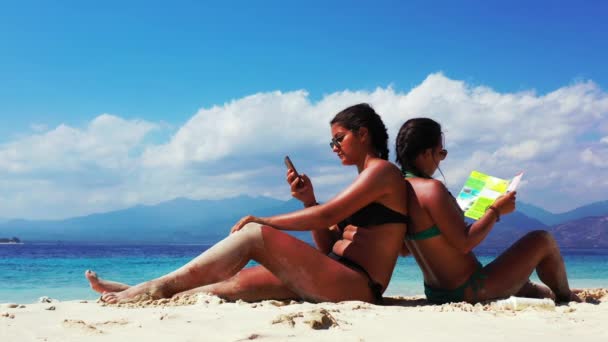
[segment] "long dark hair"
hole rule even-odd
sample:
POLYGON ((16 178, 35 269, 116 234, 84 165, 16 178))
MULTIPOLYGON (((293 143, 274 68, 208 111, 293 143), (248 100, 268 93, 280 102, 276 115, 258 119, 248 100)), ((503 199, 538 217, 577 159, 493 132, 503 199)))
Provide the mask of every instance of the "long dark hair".
POLYGON ((361 103, 347 108, 336 114, 329 124, 337 124, 351 131, 356 132, 362 127, 366 127, 370 135, 372 148, 376 151, 379 157, 388 161, 389 154, 388 145, 388 135, 386 127, 380 117, 370 105, 366 103, 361 103))
POLYGON ((396 163, 400 165, 403 174, 410 172, 421 177, 430 178, 431 175, 427 175, 416 168, 415 163, 416 157, 428 149, 436 147, 440 142, 442 138, 442 132, 441 125, 437 122, 429 118, 414 118, 406 121, 401 127, 396 140, 396 163))

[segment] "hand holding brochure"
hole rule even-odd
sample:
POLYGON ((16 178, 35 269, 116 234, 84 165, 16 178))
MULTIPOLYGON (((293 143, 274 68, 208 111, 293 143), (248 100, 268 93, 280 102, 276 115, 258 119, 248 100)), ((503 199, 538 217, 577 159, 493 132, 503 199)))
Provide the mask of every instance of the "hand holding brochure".
POLYGON ((521 180, 523 172, 518 173, 512 180, 506 180, 495 177, 476 171, 472 171, 470 175, 456 199, 459 205, 464 212, 465 216, 477 220, 483 216, 487 208, 500 196, 508 192, 515 191, 521 180))

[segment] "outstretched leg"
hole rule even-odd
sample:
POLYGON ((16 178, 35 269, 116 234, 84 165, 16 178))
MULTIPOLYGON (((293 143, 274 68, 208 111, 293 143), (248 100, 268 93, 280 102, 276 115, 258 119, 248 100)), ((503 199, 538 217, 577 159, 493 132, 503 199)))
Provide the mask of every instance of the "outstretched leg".
POLYGON ((92 289, 98 293, 111 292, 116 292, 123 291, 129 288, 130 286, 126 284, 121 283, 107 280, 99 278, 97 274, 90 270, 85 270, 85 276, 89 282, 92 289))
POLYGON ((231 235, 179 269, 157 279, 137 285, 121 292, 103 294, 102 299, 111 303, 129 300, 145 293, 155 298, 170 297, 175 294, 205 285, 216 283, 230 278, 243 268, 249 260, 254 260, 263 265, 279 279, 292 291, 301 298, 316 301, 330 301, 353 300, 373 301, 374 297, 365 275, 353 270, 323 254, 306 243, 273 228, 256 224, 248 224, 238 232, 231 235))
POLYGON ((581 301, 570 289, 566 274, 565 266, 557 244, 551 235, 545 231, 533 231, 524 236, 483 269, 484 273, 487 277, 483 282, 484 286, 477 295, 477 300, 484 300, 514 295, 521 291, 530 291, 529 276, 535 269, 541 281, 553 291, 558 301, 581 301))
MULTIPOLYGON (((199 293, 209 293, 230 300, 236 300, 240 299, 246 301, 251 302, 270 299, 280 300, 295 299, 299 299, 298 295, 293 292, 283 284, 283 282, 262 266, 255 266, 242 270, 232 277, 218 283, 203 286, 175 294, 174 297, 199 293)), ((94 271, 86 270, 85 275, 89 282, 92 289, 97 292, 102 294, 106 292, 118 292, 130 289, 130 285, 100 278, 94 271)))
POLYGON ((179 293, 173 296, 179 296, 200 293, 209 293, 230 300, 243 300, 249 302, 272 299, 277 300, 300 299, 298 295, 292 291, 278 278, 263 266, 257 266, 248 268, 242 270, 232 277, 226 280, 179 293))

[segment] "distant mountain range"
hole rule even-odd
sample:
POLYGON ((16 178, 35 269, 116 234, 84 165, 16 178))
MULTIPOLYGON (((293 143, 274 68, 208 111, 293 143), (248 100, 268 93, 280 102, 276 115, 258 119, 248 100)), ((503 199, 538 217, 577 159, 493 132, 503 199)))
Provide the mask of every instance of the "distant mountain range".
MULTIPOLYGON (((283 201, 266 197, 239 196, 234 198, 219 200, 193 200, 181 198, 150 206, 138 206, 128 209, 61 220, 11 220, 0 223, 0 237, 17 237, 24 241, 47 241, 117 243, 213 243, 226 236, 234 223, 245 215, 269 216, 301 209, 301 203, 296 200, 283 201)), ((509 246, 527 232, 538 229, 545 229, 552 232, 561 246, 569 248, 608 248, 608 201, 594 203, 562 214, 553 214, 541 208, 519 202, 517 212, 504 216, 480 246, 480 248, 503 248, 509 246)), ((293 234, 310 242, 310 233, 295 233, 293 234)))
POLYGON ((608 245, 608 216, 593 216, 571 221, 552 227, 552 231, 559 239, 560 246, 564 248, 577 248, 582 245, 588 248, 606 248, 608 245))
POLYGON ((536 206, 519 202, 517 204, 517 211, 509 215, 505 215, 479 247, 484 248, 504 248, 509 246, 520 238, 526 233, 533 230, 543 229, 551 232, 562 248, 608 248, 608 200, 594 203, 563 213, 555 214, 536 206))
POLYGON ((0 224, 0 236, 17 236, 23 241, 63 241, 70 242, 83 241, 125 243, 141 242, 146 243, 199 243, 214 242, 228 235, 230 229, 237 220, 248 214, 266 216, 293 211, 303 207, 298 200, 282 201, 266 197, 256 197, 240 196, 222 200, 193 200, 181 198, 150 206, 138 206, 128 209, 61 220, 11 220, 0 224))
POLYGON ((520 212, 517 211, 510 214, 501 216, 501 221, 496 224, 495 225, 492 230, 480 245, 481 248, 496 248, 509 246, 528 232, 535 230, 542 229, 547 230, 547 226, 538 220, 531 218, 520 212))
POLYGON ((592 216, 608 216, 608 201, 601 201, 586 205, 564 213, 555 214, 536 206, 519 202, 517 204, 517 211, 518 211, 545 224, 550 226, 592 216))
POLYGON ((535 230, 542 229, 551 232, 561 248, 584 249, 590 249, 599 248, 608 249, 608 215, 602 216, 594 216, 586 217, 551 226, 548 226, 519 212, 515 212, 503 217, 478 248, 487 249, 499 249, 508 247, 528 232, 535 230))

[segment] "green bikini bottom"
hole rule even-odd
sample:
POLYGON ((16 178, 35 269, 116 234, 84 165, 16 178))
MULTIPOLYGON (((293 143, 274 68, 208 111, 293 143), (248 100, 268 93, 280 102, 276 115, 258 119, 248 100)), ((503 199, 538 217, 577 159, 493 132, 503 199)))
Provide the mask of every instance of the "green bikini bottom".
POLYGON ((483 272, 483 265, 478 262, 477 268, 465 283, 454 289, 446 289, 434 288, 424 284, 426 298, 429 301, 436 304, 441 304, 453 302, 460 302, 464 301, 465 289, 470 285, 473 292, 474 301, 477 301, 477 295, 479 290, 483 288, 483 280, 488 277, 483 272))

